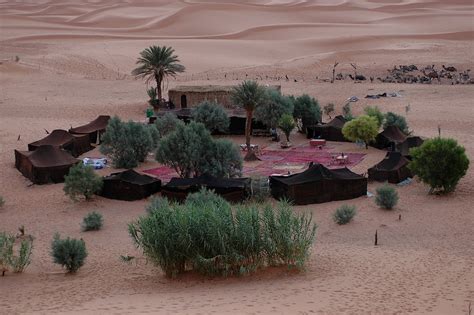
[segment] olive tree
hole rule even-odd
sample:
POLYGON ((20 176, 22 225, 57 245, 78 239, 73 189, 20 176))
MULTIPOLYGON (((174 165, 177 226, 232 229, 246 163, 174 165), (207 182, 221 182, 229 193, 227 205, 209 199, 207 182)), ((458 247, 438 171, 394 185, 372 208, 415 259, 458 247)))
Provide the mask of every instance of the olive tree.
POLYGON ((201 123, 211 132, 225 132, 228 130, 230 122, 229 118, 223 106, 219 104, 207 101, 205 101, 197 105, 197 107, 193 109, 192 114, 194 121, 201 123))
POLYGON ((267 126, 271 128, 276 128, 281 117, 285 114, 293 114, 293 104, 292 100, 288 97, 283 95, 278 91, 273 89, 267 89, 267 100, 262 104, 256 108, 255 113, 255 118, 263 123, 267 126))
POLYGON ((368 149, 368 144, 375 139, 378 133, 378 129, 377 120, 373 117, 362 115, 346 123, 345 124, 342 130, 342 132, 345 138, 353 142, 362 141, 366 144, 366 148, 368 149))

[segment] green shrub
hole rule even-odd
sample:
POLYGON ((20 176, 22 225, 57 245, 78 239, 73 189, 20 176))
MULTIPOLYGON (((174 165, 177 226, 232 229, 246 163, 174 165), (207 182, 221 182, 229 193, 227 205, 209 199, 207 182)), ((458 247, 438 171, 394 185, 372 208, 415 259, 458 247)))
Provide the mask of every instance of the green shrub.
POLYGON ((100 152, 111 157, 113 165, 117 168, 135 168, 139 163, 144 161, 148 153, 152 151, 157 141, 152 138, 158 134, 151 128, 143 124, 131 121, 123 122, 117 117, 113 117, 109 122, 105 133, 102 139, 102 144, 100 148, 100 152))
POLYGON ((252 200, 258 203, 262 203, 266 201, 270 196, 270 192, 269 181, 268 177, 253 177, 255 178, 251 178, 251 196, 252 200))
POLYGON ((162 138, 166 136, 177 128, 178 125, 184 125, 184 122, 178 119, 175 114, 169 113, 167 113, 162 116, 157 118, 155 122, 156 130, 157 128, 160 137, 162 138))
POLYGON ((392 112, 387 112, 385 115, 385 122, 383 126, 385 130, 388 126, 397 126, 400 130, 406 134, 407 134, 409 133, 408 129, 408 125, 406 120, 405 117, 396 114, 392 112))
POLYGON ((306 94, 302 95, 294 99, 294 110, 293 115, 297 123, 298 130, 301 132, 305 131, 307 126, 314 125, 321 121, 322 113, 319 104, 316 99, 313 98, 306 94))
POLYGON ((368 106, 364 108, 364 110, 365 114, 371 117, 373 117, 377 120, 377 124, 379 128, 382 126, 385 117, 384 115, 377 106, 368 106))
POLYGON ((248 273, 267 265, 282 265, 303 267, 314 240, 316 227, 312 222, 311 216, 295 215, 288 204, 280 203, 276 209, 269 205, 260 205, 254 204, 238 206, 233 210, 228 202, 208 191, 201 191, 195 195, 191 195, 184 204, 160 202, 146 217, 142 217, 129 225, 129 232, 138 247, 142 249, 145 256, 162 269, 169 278, 188 270, 194 270, 205 275, 236 275, 248 273))
POLYGON ((349 140, 354 142, 359 141, 365 142, 367 150, 369 142, 374 140, 378 133, 377 120, 373 117, 362 115, 346 123, 345 124, 342 130, 344 137, 349 140))
POLYGON ((285 114, 292 114, 294 106, 292 101, 289 97, 282 95, 279 91, 272 89, 267 89, 267 96, 266 101, 259 106, 255 110, 255 119, 261 122, 270 128, 276 128, 281 117, 285 114))
POLYGON ((65 184, 63 189, 66 195, 68 195, 73 201, 77 201, 78 196, 84 196, 86 200, 90 200, 95 193, 101 190, 103 183, 102 177, 98 176, 94 171, 93 167, 84 165, 80 163, 70 168, 69 174, 65 176, 65 184))
POLYGON ((99 230, 102 228, 103 222, 103 217, 101 214, 94 211, 87 214, 83 219, 82 225, 82 230, 85 231, 94 231, 99 230))
POLYGON ((4 206, 5 202, 4 198, 1 196, 0 197, 0 208, 2 208, 4 206))
POLYGON ((10 270, 16 273, 20 273, 24 271, 31 261, 30 259, 33 247, 33 237, 23 238, 19 244, 19 249, 18 246, 18 239, 13 235, 8 234, 4 232, 0 232, 0 270, 3 276, 6 271, 10 270), (18 255, 14 255, 16 250, 18 251, 18 255))
POLYGON ((422 181, 431 187, 430 192, 447 193, 454 191, 460 179, 465 176, 468 169, 470 161, 466 155, 464 147, 458 145, 457 140, 446 138, 436 138, 425 141, 420 147, 411 149, 410 152, 412 159, 408 166, 412 172, 416 174, 422 181))
POLYGON ((356 208, 355 206, 347 205, 343 205, 340 207, 334 212, 333 217, 334 220, 337 224, 342 225, 349 223, 357 213, 356 208))
POLYGON ((68 272, 73 273, 77 272, 78 269, 83 266, 86 258, 87 254, 85 243, 82 239, 80 240, 69 238, 64 239, 60 239, 60 235, 56 233, 53 239, 52 244, 52 250, 51 254, 53 258, 54 263, 60 264, 63 268, 64 266, 68 272))
POLYGON ((202 123, 210 132, 225 132, 228 130, 230 122, 229 118, 223 106, 216 103, 212 103, 208 101, 205 101, 197 105, 197 107, 193 109, 192 114, 194 121, 202 123))
POLYGON ((294 129, 296 126, 295 122, 292 116, 288 114, 283 114, 285 115, 282 115, 278 123, 278 127, 282 130, 286 137, 286 139, 289 143, 290 139, 289 138, 291 133, 294 129))
MULTIPOLYGON (((147 93, 149 97, 148 104, 154 107, 155 107, 159 105, 159 101, 157 97, 157 93, 155 88, 153 87, 151 87, 147 89, 147 93)), ((146 116, 149 117, 151 116, 146 116)))
POLYGON ((354 117, 352 113, 351 104, 350 102, 349 102, 345 104, 342 109, 342 114, 346 121, 350 121, 354 119, 354 117))
POLYGON ((387 184, 384 184, 384 185, 376 189, 376 196, 375 201, 378 206, 384 209, 386 209, 390 210, 394 208, 398 202, 399 198, 397 191, 392 187, 387 184))
POLYGON ((331 115, 335 110, 335 105, 333 103, 329 103, 323 107, 323 110, 325 115, 329 116, 330 120, 332 118, 331 115))

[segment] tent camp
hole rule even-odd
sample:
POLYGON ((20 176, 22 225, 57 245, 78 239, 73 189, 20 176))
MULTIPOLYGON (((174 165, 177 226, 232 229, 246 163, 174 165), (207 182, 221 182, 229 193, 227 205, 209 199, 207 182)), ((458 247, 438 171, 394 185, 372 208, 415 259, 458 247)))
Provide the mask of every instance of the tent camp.
POLYGON ((308 139, 314 138, 315 139, 319 138, 324 139, 328 141, 341 141, 339 142, 348 141, 344 137, 342 133, 342 129, 345 123, 346 123, 346 119, 342 115, 338 115, 333 119, 329 122, 325 124, 320 124, 312 126, 308 126, 306 129, 308 139))
POLYGON ((330 201, 351 199, 366 195, 367 191, 367 179, 360 175, 354 173, 346 168, 336 169, 330 170, 320 164, 313 164, 305 171, 301 173, 287 176, 270 176, 270 187, 272 196, 277 199, 287 199, 299 205, 328 202, 330 201))
POLYGON ((386 157, 380 162, 374 166, 368 169, 368 176, 369 180, 382 181, 387 181, 395 184, 400 182, 412 176, 412 174, 408 167, 409 160, 403 156, 400 152, 387 152, 386 157))
POLYGON ((163 186, 162 189, 161 194, 169 199, 181 202, 185 200, 188 194, 199 191, 203 187, 204 187, 210 190, 214 190, 216 194, 231 202, 241 202, 248 198, 249 195, 248 190, 250 186, 250 179, 244 178, 222 179, 207 175, 203 175, 195 178, 172 178, 169 183, 163 186))
POLYGON ((107 126, 110 119, 110 116, 101 115, 91 122, 85 125, 78 127, 69 129, 69 133, 76 135, 88 135, 91 143, 97 143, 99 140, 99 144, 101 135, 105 132, 107 126))
POLYGON ((161 187, 161 181, 153 177, 141 174, 131 169, 122 172, 114 173, 103 178, 103 187, 99 195, 100 195, 106 198, 129 201, 139 200, 147 197, 160 191, 161 187))
POLYGON ((49 145, 56 146, 62 149, 71 153, 75 157, 76 157, 92 149, 92 147, 90 144, 88 135, 73 135, 64 130, 57 129, 52 131, 49 135, 42 139, 28 144, 28 151, 34 151, 39 147, 45 145, 49 145))
POLYGON ((412 148, 418 147, 422 145, 424 141, 423 139, 417 136, 411 136, 409 137, 408 137, 401 143, 396 146, 396 150, 402 154, 404 156, 410 158, 409 150, 412 148))
POLYGON ((243 115, 234 115, 229 117, 230 121, 229 128, 229 134, 232 135, 244 135, 245 133, 246 121, 246 117, 243 115))
POLYGON ((402 143, 406 140, 407 136, 396 126, 389 126, 376 136, 374 147, 381 149, 386 149, 388 148, 395 152, 396 146, 402 143))
POLYGON ((68 174, 70 167, 80 162, 69 154, 69 153, 56 146, 46 145, 38 147, 35 151, 19 151, 15 150, 15 167, 26 177, 36 184, 57 183, 64 181, 64 176, 68 174))

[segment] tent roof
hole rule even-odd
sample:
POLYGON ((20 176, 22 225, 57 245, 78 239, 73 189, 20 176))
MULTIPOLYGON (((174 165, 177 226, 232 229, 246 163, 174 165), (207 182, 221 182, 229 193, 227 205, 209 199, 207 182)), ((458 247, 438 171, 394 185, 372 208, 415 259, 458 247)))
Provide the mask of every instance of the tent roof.
POLYGON ((396 142, 403 142, 408 137, 396 126, 387 126, 379 135, 385 136, 388 139, 392 140, 396 142))
POLYGON ((75 139, 74 138, 71 134, 64 130, 59 129, 55 129, 48 135, 44 138, 34 142, 30 143, 29 145, 35 146, 37 147, 43 145, 47 145, 60 146, 71 142, 75 139))
POLYGON ((118 180, 121 181, 140 185, 144 185, 152 183, 159 181, 159 179, 139 173, 132 169, 131 169, 121 172, 113 173, 108 176, 104 177, 104 181, 114 181, 118 180))
POLYGON ((73 157, 67 152, 63 150, 56 146, 48 145, 44 145, 39 147, 34 151, 17 151, 20 153, 28 157, 31 163, 36 167, 50 167, 65 166, 74 164, 79 161, 73 157))
POLYGON ((194 178, 173 178, 168 182, 167 187, 184 187, 196 185, 204 186, 208 186, 216 188, 245 188, 248 180, 247 178, 217 178, 213 176, 209 175, 204 175, 194 178))
POLYGON ((325 125, 325 126, 329 126, 343 129, 342 128, 347 121, 342 115, 339 115, 337 116, 325 125))
POLYGON ((406 165, 409 163, 409 160, 404 157, 400 152, 387 152, 385 158, 373 167, 374 169, 384 171, 388 171, 397 170, 406 165))
POLYGON ((308 183, 321 180, 328 179, 359 179, 364 177, 355 173, 346 168, 336 169, 331 170, 327 168, 320 164, 313 164, 304 172, 288 176, 272 176, 272 178, 281 182, 287 185, 292 185, 308 183))
POLYGON ((75 133, 84 134, 91 133, 102 130, 105 130, 108 124, 109 119, 110 121, 110 116, 101 115, 91 122, 85 125, 74 128, 72 128, 69 130, 71 133, 75 133))

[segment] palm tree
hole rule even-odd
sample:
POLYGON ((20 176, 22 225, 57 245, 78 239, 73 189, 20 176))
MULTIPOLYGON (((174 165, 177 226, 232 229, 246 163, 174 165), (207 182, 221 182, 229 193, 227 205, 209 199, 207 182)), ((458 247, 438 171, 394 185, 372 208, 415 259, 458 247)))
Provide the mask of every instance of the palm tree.
POLYGON ((265 101, 267 93, 265 87, 261 86, 255 81, 244 81, 236 87, 234 87, 231 96, 233 102, 237 105, 243 107, 246 111, 246 127, 245 131, 247 151, 248 152, 245 158, 247 160, 252 159, 253 153, 251 149, 250 143, 253 113, 256 107, 260 105, 265 101))
POLYGON ((185 72, 185 67, 179 63, 178 55, 174 55, 174 49, 166 46, 161 47, 159 46, 151 46, 142 51, 136 63, 139 66, 132 71, 132 74, 137 78, 146 78, 146 83, 154 79, 157 85, 156 89, 158 100, 161 103, 162 97, 163 80, 168 76, 175 77, 177 73, 185 72))

